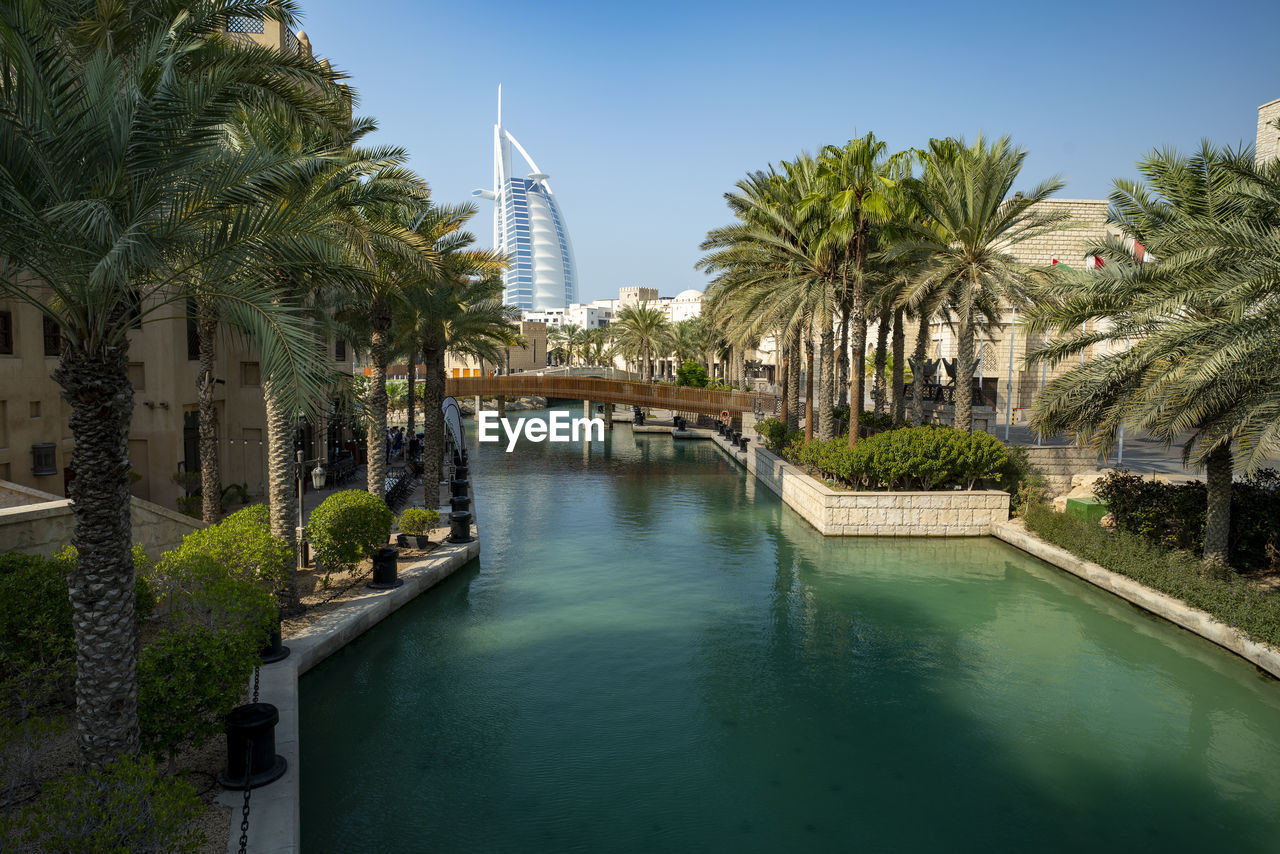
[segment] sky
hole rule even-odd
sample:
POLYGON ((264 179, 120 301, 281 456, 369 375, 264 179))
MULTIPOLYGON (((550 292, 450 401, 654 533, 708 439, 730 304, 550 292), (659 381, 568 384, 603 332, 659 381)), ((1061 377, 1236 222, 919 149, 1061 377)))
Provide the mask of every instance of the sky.
MULTIPOLYGON (((503 123, 549 176, 575 247, 582 301, 616 296, 620 285, 655 286, 664 297, 708 284, 707 276, 694 268, 706 232, 731 220, 723 196, 750 171, 873 131, 894 150, 923 145, 932 137, 1007 134, 1028 152, 1020 183, 1028 187, 1055 174, 1067 180, 1063 198, 1105 198, 1114 178, 1134 176, 1134 164, 1146 151, 1166 145, 1188 150, 1206 138, 1223 146, 1254 143, 1258 105, 1280 97, 1280 0, 1113 2, 806 2, 669 3, 453 2, 298 0, 314 51, 348 74, 359 99, 357 113, 379 121, 374 143, 403 146, 439 202, 472 201, 471 190, 492 184, 492 143, 499 82, 503 85, 503 123)), ((476 198, 480 211, 472 221, 479 245, 492 246, 492 204, 476 198)))

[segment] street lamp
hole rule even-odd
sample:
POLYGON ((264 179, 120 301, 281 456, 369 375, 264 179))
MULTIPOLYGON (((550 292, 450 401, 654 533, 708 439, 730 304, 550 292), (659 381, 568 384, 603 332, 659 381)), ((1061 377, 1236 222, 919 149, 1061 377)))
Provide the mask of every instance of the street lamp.
POLYGON ((304 569, 307 564, 307 544, 305 535, 304 516, 304 453, 301 449, 296 452, 297 467, 298 505, 297 549, 298 569, 304 569))

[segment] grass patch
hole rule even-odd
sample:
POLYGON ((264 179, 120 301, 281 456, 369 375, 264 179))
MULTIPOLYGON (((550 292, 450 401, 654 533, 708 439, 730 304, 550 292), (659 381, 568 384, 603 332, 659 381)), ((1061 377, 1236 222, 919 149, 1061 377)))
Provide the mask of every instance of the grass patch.
POLYGON ((1090 561, 1207 612, 1220 621, 1241 631, 1253 640, 1280 647, 1280 597, 1268 593, 1231 572, 1219 575, 1206 570, 1200 560, 1191 553, 1166 549, 1152 543, 1141 536, 1086 523, 1040 504, 1032 504, 1025 515, 1026 527, 1044 540, 1060 547, 1080 558, 1090 561))

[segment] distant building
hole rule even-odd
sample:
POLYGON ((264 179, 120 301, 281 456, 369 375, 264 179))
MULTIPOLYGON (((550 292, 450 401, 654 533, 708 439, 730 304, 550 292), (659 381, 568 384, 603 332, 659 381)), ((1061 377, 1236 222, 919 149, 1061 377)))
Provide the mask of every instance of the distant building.
POLYGON ((501 124, 501 90, 499 86, 498 122, 494 125, 494 187, 476 190, 472 194, 495 202, 494 227, 494 247, 509 258, 510 267, 504 274, 504 303, 530 311, 564 308, 577 299, 577 272, 572 247, 560 207, 550 188, 547 174, 541 171, 518 141, 501 124), (524 178, 513 174, 511 150, 513 145, 531 170, 524 178))

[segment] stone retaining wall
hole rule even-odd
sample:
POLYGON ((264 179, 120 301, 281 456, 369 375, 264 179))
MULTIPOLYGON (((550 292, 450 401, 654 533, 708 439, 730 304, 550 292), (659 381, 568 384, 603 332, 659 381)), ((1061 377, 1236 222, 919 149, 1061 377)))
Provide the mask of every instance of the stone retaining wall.
POLYGON ((832 489, 763 448, 749 444, 747 453, 737 450, 716 434, 714 441, 823 535, 838 536, 976 536, 989 534, 992 524, 1009 519, 1010 495, 997 490, 908 492, 851 492, 832 489))
POLYGON ((1030 464, 1044 475, 1047 482, 1049 496, 1053 497, 1070 491, 1072 487, 1072 477, 1077 474, 1099 469, 1099 462, 1097 453, 1091 449, 1072 446, 1043 446, 1023 445, 1027 452, 1030 464))
MULTIPOLYGON (((70 499, 57 500, 0 508, 0 552, 13 551, 50 557, 71 542, 76 527, 70 499)), ((152 559, 177 546, 185 535, 204 526, 203 522, 144 500, 134 497, 131 504, 132 541, 140 544, 152 559)))

